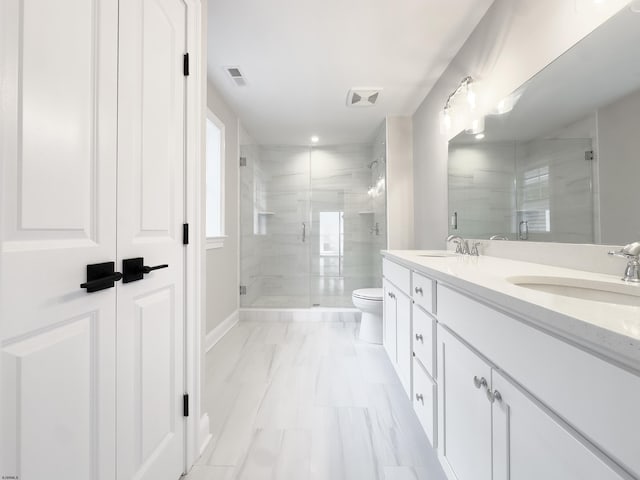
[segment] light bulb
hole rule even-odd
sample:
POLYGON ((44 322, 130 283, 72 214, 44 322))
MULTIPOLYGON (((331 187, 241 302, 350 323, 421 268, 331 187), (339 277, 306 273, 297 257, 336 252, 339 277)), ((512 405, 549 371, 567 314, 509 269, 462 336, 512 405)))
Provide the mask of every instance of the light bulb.
POLYGON ((474 110, 476 107, 476 94, 472 85, 468 83, 467 88, 467 100, 470 110, 474 110))
POLYGON ((310 139, 312 143, 318 143, 319 141, 319 137, 315 135, 312 135, 310 139))
POLYGON ((441 134, 446 134, 450 131, 452 123, 451 108, 446 108, 440 112, 440 130, 441 134))
POLYGON ((485 134, 484 133, 480 133, 475 135, 475 139, 480 140, 484 139, 485 138, 485 134))
POLYGON ((484 132, 485 126, 485 119, 483 115, 478 115, 473 117, 469 123, 469 127, 466 129, 466 133, 473 134, 479 134, 484 132))

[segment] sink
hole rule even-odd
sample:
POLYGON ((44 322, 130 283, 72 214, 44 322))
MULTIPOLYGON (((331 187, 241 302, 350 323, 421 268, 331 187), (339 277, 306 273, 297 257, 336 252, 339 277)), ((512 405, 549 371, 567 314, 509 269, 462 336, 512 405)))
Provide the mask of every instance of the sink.
POLYGON ((445 251, 439 251, 435 250, 437 251, 428 251, 421 253, 417 254, 417 256, 422 257, 433 257, 437 258, 452 257, 456 256, 456 254, 451 252, 445 251))
POLYGON ((520 276, 507 278, 510 283, 521 287, 562 296, 607 303, 640 307, 640 285, 620 283, 565 277, 531 276, 520 276))

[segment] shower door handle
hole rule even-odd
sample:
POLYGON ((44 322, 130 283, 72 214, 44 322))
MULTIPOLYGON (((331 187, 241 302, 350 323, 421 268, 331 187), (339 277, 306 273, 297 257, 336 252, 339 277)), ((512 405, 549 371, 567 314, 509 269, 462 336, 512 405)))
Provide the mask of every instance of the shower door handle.
POLYGON ((302 222, 302 242, 305 242, 306 240, 306 223, 304 222, 302 222))

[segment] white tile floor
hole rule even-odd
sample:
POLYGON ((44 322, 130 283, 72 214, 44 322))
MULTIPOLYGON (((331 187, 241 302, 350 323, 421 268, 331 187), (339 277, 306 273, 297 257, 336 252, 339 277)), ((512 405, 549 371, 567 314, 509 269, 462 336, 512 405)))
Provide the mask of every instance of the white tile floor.
POLYGON ((239 323, 208 353, 206 361, 206 408, 209 413, 213 440, 186 480, 445 480, 444 475, 382 347, 357 342, 358 323, 353 321, 291 322, 243 321, 239 323))

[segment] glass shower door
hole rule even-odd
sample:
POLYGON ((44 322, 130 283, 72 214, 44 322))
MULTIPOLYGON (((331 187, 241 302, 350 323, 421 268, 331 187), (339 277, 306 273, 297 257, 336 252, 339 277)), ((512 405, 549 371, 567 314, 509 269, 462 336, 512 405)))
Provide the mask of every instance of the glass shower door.
POLYGON ((310 287, 311 305, 319 307, 353 307, 351 296, 354 289, 379 287, 381 281, 380 268, 381 260, 379 252, 386 244, 385 212, 384 181, 384 158, 376 154, 374 146, 363 144, 313 148, 311 154, 311 214, 312 222, 310 287), (378 194, 373 196, 373 185, 378 185, 378 194))
POLYGON ((310 193, 309 176, 309 149, 304 147, 244 146, 240 147, 244 166, 240 167, 241 190, 240 221, 241 307, 274 308, 306 308, 310 306, 309 278, 310 223, 309 204, 310 193))

